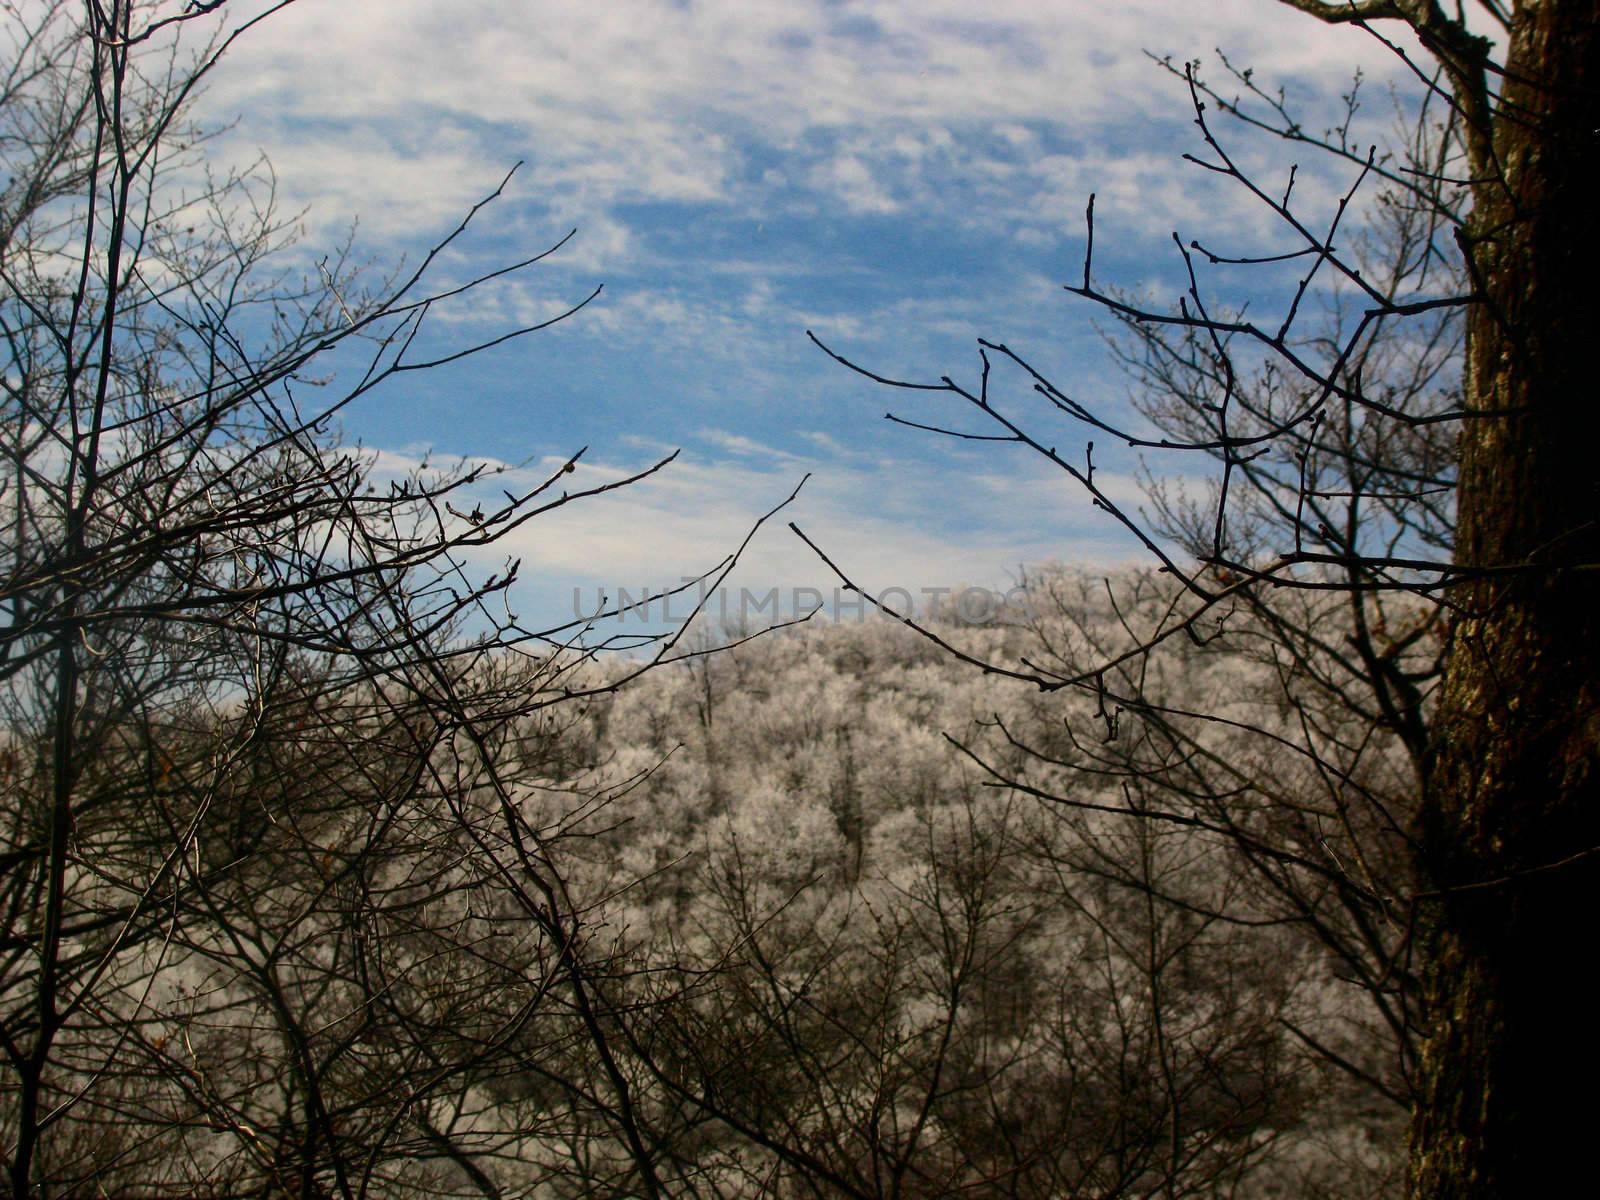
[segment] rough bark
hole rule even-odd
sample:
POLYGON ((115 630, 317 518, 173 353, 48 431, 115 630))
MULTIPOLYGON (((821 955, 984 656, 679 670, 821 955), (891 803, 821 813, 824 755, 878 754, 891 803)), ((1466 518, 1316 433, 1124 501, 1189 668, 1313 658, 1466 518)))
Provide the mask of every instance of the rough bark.
POLYGON ((1600 853, 1600 518, 1595 337, 1600 336, 1593 172, 1600 148, 1600 7, 1591 0, 1537 0, 1518 4, 1488 151, 1476 153, 1473 216, 1465 239, 1481 299, 1469 322, 1469 405, 1482 413, 1461 431, 1457 562, 1491 571, 1462 585, 1421 822, 1425 874, 1434 892, 1419 901, 1417 946, 1426 1037, 1412 1128, 1411 1196, 1419 1198, 1555 1195, 1589 1158, 1592 1106, 1579 1101, 1600 1074, 1600 1039, 1588 979, 1600 853))

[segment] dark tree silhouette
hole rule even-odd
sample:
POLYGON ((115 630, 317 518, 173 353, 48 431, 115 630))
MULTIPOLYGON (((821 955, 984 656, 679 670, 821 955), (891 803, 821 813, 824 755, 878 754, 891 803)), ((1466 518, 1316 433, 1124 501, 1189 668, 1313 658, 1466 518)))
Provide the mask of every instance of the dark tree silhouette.
MULTIPOLYGON (((1191 161, 1246 190, 1292 239, 1245 256, 1179 238, 1189 289, 1175 309, 1152 307, 1104 285, 1093 273, 1093 198, 1083 276, 1068 288, 1124 320, 1126 360, 1143 383, 1155 437, 1105 418, 1003 344, 983 342, 977 383, 891 381, 837 357, 885 385, 960 398, 998 427, 975 434, 919 415, 911 425, 1027 446, 1071 476, 1181 584, 1169 612, 1116 645, 1076 646, 1068 657, 979 664, 1046 689, 1084 688, 1097 697, 1105 728, 1145 749, 1076 749, 1086 769, 1135 768, 1169 797, 1159 809, 1129 804, 1129 819, 1196 823, 1225 834, 1244 863, 1361 983, 1394 1032, 1402 1057, 1375 1085, 1412 1108, 1410 1189, 1418 1197, 1543 1193, 1576 1176, 1586 1113, 1548 1085, 1553 1069, 1586 1079, 1600 1063, 1571 921, 1593 908, 1600 843, 1599 629, 1600 477, 1588 460, 1595 440, 1591 376, 1596 257, 1588 179, 1600 128, 1600 12, 1583 0, 1443 5, 1432 0, 1283 0, 1316 20, 1360 26, 1399 55, 1417 84, 1410 132, 1386 150, 1353 144, 1350 120, 1319 135, 1244 69, 1211 84, 1185 65, 1203 148, 1191 161), (1291 726, 1219 714, 1172 713, 1145 683, 1147 664, 1173 639, 1239 636, 1278 666, 1291 726), (1216 486, 1201 500, 1158 489, 1151 515, 1123 508, 1096 480, 1092 444, 1071 446, 1055 423, 1157 452, 1211 456, 1216 486), (1289 180, 1254 179, 1231 153, 1217 113, 1349 168, 1349 192, 1319 224, 1289 180), (1406 786, 1376 785, 1365 769, 1389 742, 1410 762, 1406 786), (1216 279, 1246 269, 1263 279, 1248 309, 1218 299, 1216 279), (1017 372, 1048 409, 1043 420, 1002 399, 1000 383, 1017 372), (1260 747, 1254 758, 1216 751, 1218 730, 1250 733, 1260 747), (1365 196, 1377 193, 1376 242, 1349 228, 1365 196), (1318 324, 1318 289, 1338 293, 1334 313, 1318 324)), ((997 772, 999 786, 1028 787, 1026 779, 997 772)))
POLYGON ((0 911, 0 1143, 13 1194, 359 1195, 377 1189, 497 1194, 485 1162, 566 1127, 545 1111, 508 1130, 483 1119, 494 1084, 512 1072, 555 1074, 567 1103, 623 1146, 625 1190, 656 1195, 655 1172, 595 1006, 595 982, 613 963, 562 876, 568 822, 531 823, 523 803, 537 789, 566 789, 580 815, 607 798, 583 793, 583 767, 561 736, 588 694, 618 686, 654 660, 595 675, 583 625, 529 629, 507 607, 518 564, 487 575, 471 562, 531 519, 633 481, 583 482, 578 452, 540 477, 494 464, 382 474, 374 456, 338 443, 339 414, 385 382, 509 344, 572 314, 441 347, 428 318, 539 262, 550 249, 459 282, 432 283, 442 254, 459 251, 488 196, 411 269, 381 281, 356 273, 346 252, 315 259, 295 244, 296 216, 278 211, 270 169, 203 173, 205 137, 188 118, 195 91, 232 43, 282 3, 190 53, 221 4, 4 5, 6 56, 0 75, 0 418, 5 560, 0 570, 0 911), (577 1042, 594 1058, 589 1074, 557 1074, 577 1042))

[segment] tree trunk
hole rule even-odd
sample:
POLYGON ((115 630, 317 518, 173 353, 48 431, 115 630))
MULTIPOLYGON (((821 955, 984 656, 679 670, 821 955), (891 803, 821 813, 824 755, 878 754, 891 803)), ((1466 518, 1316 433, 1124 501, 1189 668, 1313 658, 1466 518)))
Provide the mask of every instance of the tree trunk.
POLYGON ((1494 572, 1460 585, 1451 661, 1444 685, 1420 830, 1433 895, 1418 902, 1418 947, 1425 1033, 1411 1146, 1411 1195, 1418 1198, 1558 1195, 1592 1157, 1592 1105, 1578 1101, 1600 1079, 1600 1026, 1588 981, 1600 870, 1600 454, 1600 371, 1596 195, 1589 177, 1600 159, 1600 7, 1592 0, 1526 0, 1519 4, 1491 141, 1478 142, 1474 210, 1467 242, 1481 298, 1469 322, 1468 404, 1484 414, 1466 423, 1461 436, 1457 563, 1494 572))

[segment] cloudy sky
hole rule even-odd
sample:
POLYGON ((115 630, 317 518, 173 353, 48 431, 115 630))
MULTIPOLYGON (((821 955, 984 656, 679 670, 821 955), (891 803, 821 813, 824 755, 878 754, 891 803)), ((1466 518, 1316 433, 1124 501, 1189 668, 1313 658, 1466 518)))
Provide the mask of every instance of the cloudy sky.
MULTIPOLYGON (((1399 62, 1360 30, 1326 28, 1269 0, 994 1, 525 3, 507 0, 302 0, 249 34, 215 75, 202 115, 232 125, 218 151, 238 160, 266 152, 288 205, 308 205, 307 248, 331 250, 357 221, 359 253, 379 264, 424 251, 517 162, 524 164, 444 271, 486 270, 578 232, 559 254, 444 315, 439 336, 466 340, 560 311, 603 283, 601 298, 560 326, 375 396, 347 419, 347 433, 399 462, 429 453, 527 464, 530 474, 589 445, 577 482, 614 477, 681 447, 678 462, 646 483, 528 526, 507 551, 524 559, 521 611, 560 617, 576 590, 670 584, 727 554, 752 520, 812 475, 788 516, 869 586, 999 585, 1021 565, 1050 559, 1103 563, 1136 557, 1133 547, 1056 471, 1014 446, 949 441, 884 421, 884 411, 984 432, 981 416, 938 396, 886 393, 828 361, 804 336, 808 328, 863 365, 921 380, 976 377, 976 337, 1008 342, 1082 400, 1125 414, 1129 384, 1109 366, 1092 309, 1060 288, 1082 276, 1084 202, 1096 192, 1096 277, 1171 303, 1180 291, 1172 232, 1252 254, 1293 248, 1239 190, 1180 159, 1201 150, 1184 86, 1148 57, 1198 58, 1218 77, 1217 50, 1291 98, 1315 129, 1330 124, 1359 64, 1371 137, 1388 129, 1399 62)), ((780 522, 755 543, 735 586, 833 586, 832 577, 780 522)), ((1086 434, 1051 420, 1015 373, 995 375, 1003 406, 1076 458, 1086 434)), ((1269 179, 1284 174, 1293 156, 1237 128, 1219 127, 1239 159, 1269 179)), ((1116 494, 1138 498, 1137 461, 1100 449, 1096 461, 1116 494)), ((1341 176, 1327 175, 1303 187, 1311 216, 1324 216, 1341 176)), ((1156 474, 1195 471, 1197 463, 1149 461, 1156 474)))

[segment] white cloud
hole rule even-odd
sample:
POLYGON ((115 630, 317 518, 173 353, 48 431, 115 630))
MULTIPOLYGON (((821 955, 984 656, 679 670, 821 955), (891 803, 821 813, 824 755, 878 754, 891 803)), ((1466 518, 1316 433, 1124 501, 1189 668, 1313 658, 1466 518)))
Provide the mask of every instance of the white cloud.
POLYGON ((986 129, 1013 147, 1028 148, 1040 123, 1075 136, 1158 116, 1182 120, 1182 90, 1145 59, 1145 50, 1185 57, 1223 46, 1260 76, 1333 95, 1358 61, 1381 79, 1398 71, 1389 53, 1359 32, 1321 28, 1267 0, 1042 5, 1024 0, 986 4, 978 16, 965 0, 888 0, 849 7, 732 0, 527 5, 517 0, 482 0, 467 7, 430 0, 345 0, 293 5, 244 39, 214 83, 206 111, 239 119, 237 139, 266 147, 299 197, 314 201, 324 218, 342 223, 356 211, 387 229, 452 211, 518 157, 530 160, 530 180, 556 209, 593 216, 633 199, 758 205, 771 186, 742 169, 752 152, 813 161, 805 179, 854 211, 889 212, 900 189, 888 175, 916 178, 927 155, 947 149, 952 130, 986 129), (865 149, 834 157, 825 144, 842 134, 865 149))
MULTIPOLYGON (((960 584, 1004 588, 1019 566, 1058 559, 1107 564, 1128 559, 1135 549, 1062 473, 1030 459, 1017 459, 1009 472, 985 456, 955 454, 934 472, 924 460, 859 456, 842 463, 830 453, 811 458, 776 451, 722 430, 707 430, 667 469, 617 491, 573 503, 529 522, 493 548, 493 562, 522 559, 522 583, 511 603, 527 620, 548 625, 570 616, 576 592, 592 610, 597 593, 658 591, 713 568, 736 548, 758 516, 770 510, 810 474, 796 501, 751 544, 729 584, 760 594, 812 586, 829 595, 840 580, 785 525, 792 519, 859 584, 873 591, 899 587, 913 593, 960 584), (955 530, 938 519, 958 508, 970 519, 955 530)), ((661 450, 652 444, 646 457, 626 466, 614 461, 581 462, 566 486, 574 491, 618 480, 643 466, 661 450)), ((553 458, 493 477, 494 488, 531 485, 560 470, 561 460, 553 458)), ((1096 479, 1120 500, 1136 504, 1143 495, 1133 477, 1097 471, 1096 479)), ((388 454, 382 465, 398 473, 411 463, 406 455, 388 454)))
POLYGON ((771 458, 779 461, 798 462, 804 461, 800 456, 766 445, 751 438, 721 430, 710 429, 699 432, 700 439, 719 448, 736 454, 771 458))
POLYGON ((812 183, 820 190, 831 190, 852 214, 889 214, 897 211, 900 207, 880 183, 873 170, 861 159, 852 155, 845 155, 831 160, 813 169, 810 176, 812 183))

